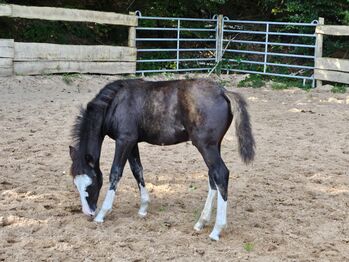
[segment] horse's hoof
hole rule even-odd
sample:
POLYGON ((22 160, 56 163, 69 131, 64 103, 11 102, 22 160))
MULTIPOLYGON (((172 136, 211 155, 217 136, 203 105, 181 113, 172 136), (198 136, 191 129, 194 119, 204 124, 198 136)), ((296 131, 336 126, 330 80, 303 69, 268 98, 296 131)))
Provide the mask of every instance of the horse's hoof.
POLYGON ((93 221, 97 223, 102 223, 105 221, 103 220, 105 219, 96 217, 93 221))
POLYGON ((219 234, 218 234, 215 232, 211 232, 211 234, 209 236, 211 240, 215 241, 219 241, 219 234))
POLYGON ((145 212, 139 211, 138 214, 140 218, 145 218, 147 216, 147 212, 145 212))
POLYGON ((203 223, 199 222, 197 222, 194 226, 194 230, 199 232, 200 231, 203 229, 204 225, 203 223))

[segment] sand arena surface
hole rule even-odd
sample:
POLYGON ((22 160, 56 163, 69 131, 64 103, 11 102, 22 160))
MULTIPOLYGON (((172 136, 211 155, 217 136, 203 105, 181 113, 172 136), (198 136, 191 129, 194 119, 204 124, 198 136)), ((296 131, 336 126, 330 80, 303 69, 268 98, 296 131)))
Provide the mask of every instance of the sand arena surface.
MULTIPOLYGON (((137 214, 140 199, 137 185, 127 165, 119 187, 113 211, 102 225, 95 224, 82 214, 79 196, 68 173, 70 162, 68 150, 71 127, 81 104, 85 105, 104 85, 116 77, 88 76, 75 77, 70 85, 66 84, 61 76, 19 77, 0 78, 0 123, 0 261, 247 261, 349 261, 349 94, 334 94, 323 91, 306 92, 298 89, 275 91, 267 88, 257 89, 242 88, 238 90, 248 101, 257 147, 257 156, 253 165, 245 166, 238 157, 235 137, 230 132, 223 142, 222 155, 230 171, 228 214, 228 226, 218 243, 210 241, 208 237, 215 219, 200 233, 194 232, 193 227, 203 207, 207 194, 207 169, 197 150, 189 143, 166 147, 154 146, 142 143, 140 149, 146 184, 150 192, 151 202, 147 218, 142 220, 137 214)), ((103 200, 114 149, 113 141, 107 138, 103 147, 101 165, 105 180, 99 206, 103 200)), ((230 88, 235 85, 236 79, 232 76, 226 78, 225 84, 230 88)))

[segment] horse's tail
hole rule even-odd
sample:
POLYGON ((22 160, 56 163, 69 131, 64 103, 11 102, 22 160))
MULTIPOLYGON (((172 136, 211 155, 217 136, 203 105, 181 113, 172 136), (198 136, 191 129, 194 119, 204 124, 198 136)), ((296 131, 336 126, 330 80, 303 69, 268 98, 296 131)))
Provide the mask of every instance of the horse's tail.
POLYGON ((233 119, 235 122, 236 135, 238 140, 238 148, 240 156, 245 163, 247 164, 253 161, 255 154, 255 141, 253 136, 251 127, 249 114, 247 110, 247 104, 244 98, 240 94, 233 92, 225 90, 224 94, 227 101, 230 105, 232 114, 233 114, 233 119))

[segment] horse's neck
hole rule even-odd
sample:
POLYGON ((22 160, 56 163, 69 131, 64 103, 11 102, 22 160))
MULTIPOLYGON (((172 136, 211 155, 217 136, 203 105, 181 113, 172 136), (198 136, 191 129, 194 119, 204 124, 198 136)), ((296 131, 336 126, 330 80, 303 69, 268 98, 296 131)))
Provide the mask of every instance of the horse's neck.
POLYGON ((103 118, 101 117, 92 117, 88 116, 85 120, 86 121, 85 126, 88 126, 87 127, 81 135, 80 142, 80 151, 83 158, 87 155, 91 155, 96 162, 98 162, 100 157, 101 152, 101 148, 104 138, 104 133, 102 129, 103 122, 103 118))

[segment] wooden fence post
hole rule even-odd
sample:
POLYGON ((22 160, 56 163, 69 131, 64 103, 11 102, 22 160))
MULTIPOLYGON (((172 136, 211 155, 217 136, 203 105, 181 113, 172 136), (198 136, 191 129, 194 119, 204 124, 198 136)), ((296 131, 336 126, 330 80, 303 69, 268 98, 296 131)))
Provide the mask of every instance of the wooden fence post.
POLYGON ((221 62, 222 58, 223 46, 223 15, 218 15, 217 26, 217 32, 216 39, 217 43, 216 52, 216 61, 217 63, 221 62))
POLYGON ((13 69, 14 51, 14 40, 12 39, 0 39, 0 76, 9 76, 13 75, 13 69))
MULTIPOLYGON (((316 41, 315 58, 315 68, 316 66, 316 61, 317 59, 322 57, 323 53, 323 34, 316 33, 316 41)), ((324 25, 324 18, 321 17, 320 16, 318 25, 324 25)), ((320 80, 316 80, 316 87, 321 87, 322 85, 322 81, 320 80)))
MULTIPOLYGON (((136 27, 132 26, 129 27, 128 45, 128 46, 134 48, 136 47, 136 27)), ((129 15, 134 15, 135 17, 135 12, 129 12, 129 15)), ((138 23, 138 18, 137 20, 137 25, 138 23)))

